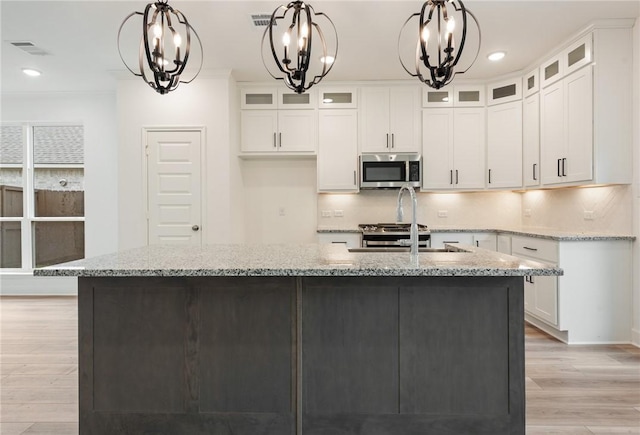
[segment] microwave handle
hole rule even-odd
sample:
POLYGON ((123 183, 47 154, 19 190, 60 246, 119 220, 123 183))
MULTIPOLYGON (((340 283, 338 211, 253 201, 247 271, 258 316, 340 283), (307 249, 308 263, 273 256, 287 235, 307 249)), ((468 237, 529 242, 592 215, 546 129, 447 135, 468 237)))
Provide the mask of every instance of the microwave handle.
POLYGON ((411 173, 410 168, 410 163, 411 162, 407 161, 405 163, 405 180, 406 182, 410 182, 411 173))

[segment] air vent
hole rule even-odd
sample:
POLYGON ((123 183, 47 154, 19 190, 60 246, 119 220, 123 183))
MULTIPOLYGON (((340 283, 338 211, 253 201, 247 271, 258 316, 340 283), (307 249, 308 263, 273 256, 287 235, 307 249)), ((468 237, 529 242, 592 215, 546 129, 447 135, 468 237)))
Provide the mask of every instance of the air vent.
POLYGON ((251 23, 252 21, 254 27, 259 28, 268 26, 270 22, 271 18, 271 14, 267 14, 264 13, 260 14, 252 14, 250 15, 251 23))
POLYGON ((48 55, 49 53, 29 41, 11 41, 10 44, 24 51, 29 54, 34 55, 41 56, 48 55))

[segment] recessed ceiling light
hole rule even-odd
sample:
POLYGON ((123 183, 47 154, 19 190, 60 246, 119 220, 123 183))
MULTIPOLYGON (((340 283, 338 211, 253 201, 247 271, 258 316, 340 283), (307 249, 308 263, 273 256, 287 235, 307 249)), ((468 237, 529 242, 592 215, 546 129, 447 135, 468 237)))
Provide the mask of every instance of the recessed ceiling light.
POLYGON ((490 54, 487 56, 489 60, 494 61, 498 61, 504 58, 506 53, 502 51, 498 51, 490 54))
POLYGON ((22 71, 25 74, 32 77, 36 77, 41 75, 41 72, 37 70, 29 68, 23 68, 22 71))

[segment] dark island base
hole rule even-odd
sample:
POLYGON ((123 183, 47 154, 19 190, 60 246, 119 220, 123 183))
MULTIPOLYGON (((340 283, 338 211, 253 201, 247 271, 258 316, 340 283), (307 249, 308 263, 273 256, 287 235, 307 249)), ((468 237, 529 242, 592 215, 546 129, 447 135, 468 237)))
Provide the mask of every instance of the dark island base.
POLYGON ((324 435, 525 434, 523 277, 267 277, 79 278, 79 282, 80 406, 80 434, 105 434, 324 435))

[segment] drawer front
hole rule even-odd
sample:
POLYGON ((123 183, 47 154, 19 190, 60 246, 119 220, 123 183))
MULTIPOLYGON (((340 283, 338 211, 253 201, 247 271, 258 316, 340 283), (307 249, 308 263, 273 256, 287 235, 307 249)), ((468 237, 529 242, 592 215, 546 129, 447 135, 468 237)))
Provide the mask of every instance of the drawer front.
POLYGON ((520 256, 520 255, 537 259, 543 261, 557 264, 559 259, 558 252, 558 243, 555 241, 525 237, 512 237, 512 255, 516 256, 520 256))

